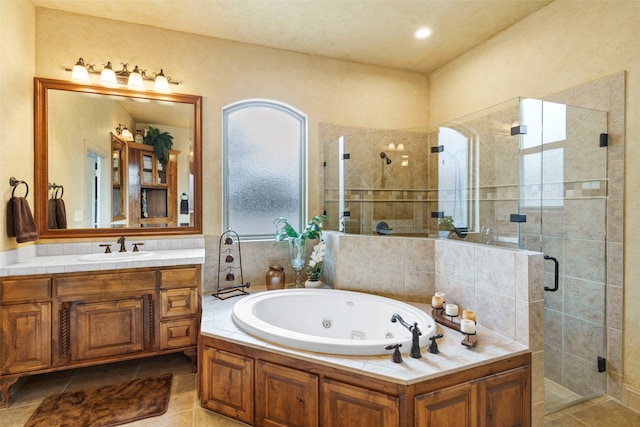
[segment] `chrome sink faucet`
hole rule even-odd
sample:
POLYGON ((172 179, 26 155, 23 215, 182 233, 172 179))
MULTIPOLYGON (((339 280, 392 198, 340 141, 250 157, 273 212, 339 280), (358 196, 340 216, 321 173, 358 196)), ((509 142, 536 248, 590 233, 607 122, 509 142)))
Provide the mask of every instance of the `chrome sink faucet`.
POLYGON ((119 252, 126 252, 125 242, 125 238, 124 236, 120 236, 117 241, 118 244, 120 244, 120 247, 119 252))
POLYGON ((391 322, 395 323, 399 321, 400 323, 412 333, 412 344, 410 354, 411 358, 422 358, 420 349, 419 338, 422 334, 418 327, 417 322, 412 325, 403 320, 399 314, 396 313, 392 315, 391 322))

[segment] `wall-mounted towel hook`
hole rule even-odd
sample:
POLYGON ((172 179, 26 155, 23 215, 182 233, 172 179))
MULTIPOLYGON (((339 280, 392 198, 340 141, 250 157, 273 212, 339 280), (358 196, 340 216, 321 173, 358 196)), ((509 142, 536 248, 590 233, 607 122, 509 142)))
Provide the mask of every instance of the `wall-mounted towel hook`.
POLYGON ((13 188, 12 193, 12 197, 14 197, 15 191, 17 187, 21 184, 24 184, 26 188, 26 192, 24 196, 25 199, 28 196, 29 188, 28 184, 24 181, 22 180, 18 180, 14 177, 11 177, 9 181, 10 184, 13 188))

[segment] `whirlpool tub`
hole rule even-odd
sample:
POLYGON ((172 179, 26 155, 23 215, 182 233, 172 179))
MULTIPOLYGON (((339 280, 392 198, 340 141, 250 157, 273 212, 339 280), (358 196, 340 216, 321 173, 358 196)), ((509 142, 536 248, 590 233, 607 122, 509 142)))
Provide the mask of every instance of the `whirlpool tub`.
POLYGON ((262 292, 244 297, 233 305, 232 315, 234 322, 245 332, 270 342, 289 347, 323 353, 346 355, 376 355, 392 353, 386 347, 391 344, 402 343, 402 353, 411 351, 412 333, 399 322, 392 323, 391 319, 394 314, 399 314, 406 323, 413 325, 416 321, 421 332, 420 347, 426 346, 430 336, 435 335, 436 329, 435 322, 428 314, 417 308, 397 300, 359 292, 325 289, 288 289, 262 292))

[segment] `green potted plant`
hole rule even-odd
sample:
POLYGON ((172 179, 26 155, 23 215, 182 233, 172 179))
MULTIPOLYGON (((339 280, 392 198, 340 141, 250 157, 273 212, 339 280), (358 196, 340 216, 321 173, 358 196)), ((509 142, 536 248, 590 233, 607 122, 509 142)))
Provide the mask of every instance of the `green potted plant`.
POLYGON ((276 227, 275 238, 275 242, 288 241, 290 252, 290 259, 291 265, 296 274, 295 287, 301 287, 300 277, 300 273, 304 268, 306 257, 305 247, 307 239, 315 239, 320 238, 322 231, 322 221, 327 216, 314 216, 307 224, 301 232, 296 231, 294 227, 289 223, 288 218, 282 217, 278 217, 273 221, 276 227))
POLYGON ((156 157, 161 164, 166 165, 169 160, 170 154, 170 150, 173 144, 173 136, 166 132, 160 132, 158 128, 149 126, 146 134, 143 138, 143 144, 154 146, 154 153, 156 157))

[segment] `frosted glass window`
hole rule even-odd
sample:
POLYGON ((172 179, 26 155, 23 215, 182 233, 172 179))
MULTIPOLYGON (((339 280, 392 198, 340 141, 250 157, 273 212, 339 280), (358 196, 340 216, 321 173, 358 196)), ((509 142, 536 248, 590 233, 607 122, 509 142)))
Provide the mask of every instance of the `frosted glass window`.
MULTIPOLYGON (((291 225, 300 230, 306 203, 305 191, 306 187, 305 173, 306 145, 306 117, 292 108, 282 104, 266 101, 248 101, 231 105, 223 109, 223 221, 225 230, 230 227, 244 238, 257 239, 272 239, 275 231, 274 219, 281 216, 288 218, 291 225)), ((206 195, 206 182, 203 188, 206 195)))

